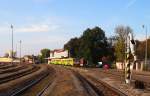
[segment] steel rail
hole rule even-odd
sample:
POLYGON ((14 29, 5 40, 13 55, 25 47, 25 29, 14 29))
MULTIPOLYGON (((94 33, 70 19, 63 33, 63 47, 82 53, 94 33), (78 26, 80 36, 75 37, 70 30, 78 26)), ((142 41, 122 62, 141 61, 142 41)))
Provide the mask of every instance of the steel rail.
POLYGON ((93 80, 93 81, 97 82, 103 86, 116 93, 117 94, 119 95, 117 96, 129 96, 120 90, 114 87, 113 87, 107 83, 101 80, 97 80, 97 79, 93 77, 88 75, 89 79, 93 80))
POLYGON ((6 77, 0 78, 0 84, 13 80, 17 79, 18 78, 26 75, 34 72, 38 70, 40 68, 38 67, 34 67, 28 70, 23 71, 19 73, 17 71, 17 73, 6 77))
POLYGON ((48 89, 51 84, 52 84, 54 80, 53 79, 51 83, 50 81, 43 89, 43 90, 36 94, 38 95, 35 96, 43 96, 44 92, 48 89))
MULTIPOLYGON (((98 86, 96 86, 91 82, 91 80, 96 83, 99 83, 101 86, 104 87, 115 93, 115 94, 118 94, 118 96, 128 96, 124 93, 123 92, 113 87, 105 82, 98 80, 96 78, 93 77, 88 75, 88 79, 86 79, 86 77, 82 75, 79 72, 73 70, 74 73, 75 73, 76 76, 79 78, 82 78, 84 80, 84 82, 87 82, 93 89, 98 94, 98 96, 102 96, 106 94, 103 94, 103 92, 104 90, 103 90, 104 88, 103 89, 98 88, 98 86), (89 81, 88 79, 90 79, 89 81)), ((72 70, 72 69, 71 69, 72 70)), ((83 82, 83 81, 82 82, 83 82)), ((107 90, 108 91, 108 90, 107 90)))
POLYGON ((79 73, 75 71, 72 72, 75 74, 75 75, 81 82, 83 86, 86 90, 87 93, 91 96, 103 96, 102 91, 100 90, 94 85, 85 78, 79 73))
POLYGON ((28 84, 30 85, 27 85, 21 89, 11 94, 13 95, 10 96, 17 96, 23 93, 24 91, 33 86, 39 82, 44 78, 47 76, 48 76, 49 73, 45 74, 41 75, 42 76, 36 79, 37 80, 32 80, 32 83, 28 84))

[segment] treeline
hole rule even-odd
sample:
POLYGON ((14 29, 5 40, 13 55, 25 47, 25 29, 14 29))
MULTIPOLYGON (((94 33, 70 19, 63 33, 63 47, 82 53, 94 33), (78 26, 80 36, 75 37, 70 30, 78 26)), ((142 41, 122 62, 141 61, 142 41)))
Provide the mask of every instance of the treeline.
MULTIPOLYGON (((96 64, 100 61, 108 61, 112 62, 115 61, 119 61, 124 62, 126 53, 125 52, 125 41, 126 37, 129 32, 133 33, 133 30, 128 26, 117 26, 115 29, 115 35, 111 37, 107 38, 104 31, 99 27, 91 28, 93 29, 87 28, 84 32, 83 30, 83 34, 79 37, 72 38, 64 45, 64 49, 70 50, 69 51, 70 58, 71 57, 80 59, 82 58, 86 59, 88 62, 88 64, 96 64)), ((146 43, 147 42, 143 41, 136 40, 136 54, 138 59, 143 60, 145 57, 145 49, 146 43)), ((46 62, 48 61, 44 58, 48 58, 50 54, 50 50, 46 48, 41 50, 41 55, 38 56, 38 57, 41 63, 46 62)), ((147 56, 150 60, 150 36, 149 39, 147 41, 148 46, 147 51, 148 49, 147 56)))
POLYGON ((114 51, 116 59, 115 61, 124 62, 124 61, 126 58, 126 43, 125 43, 128 33, 133 33, 133 30, 128 26, 127 26, 120 25, 116 27, 114 31, 115 35, 114 37, 116 38, 115 41, 114 47, 115 51, 114 51))
MULTIPOLYGON (((125 42, 127 35, 129 32, 133 33, 134 37, 136 36, 133 31, 129 26, 125 26, 119 25, 121 26, 117 26, 115 29, 115 36, 113 37, 117 38, 115 42, 114 47, 115 51, 114 51, 116 59, 116 61, 119 61, 124 62, 126 53, 124 52, 126 52, 125 47, 126 47, 125 42)), ((145 39, 144 41, 135 40, 135 45, 136 43, 135 48, 135 52, 137 53, 135 53, 137 57, 137 59, 143 60, 145 57, 145 53, 146 43, 145 39)), ((147 56, 150 60, 150 36, 149 39, 147 41, 147 48, 148 46, 147 51, 148 49, 147 53, 147 56)))
POLYGON ((40 50, 40 55, 37 56, 40 63, 47 63, 48 61, 49 60, 45 58, 49 58, 50 54, 50 49, 46 48, 40 50))
MULTIPOLYGON (((137 40, 136 43, 136 50, 137 58, 141 60, 143 60, 145 57, 145 53, 146 43, 145 39, 144 41, 141 41, 137 40)), ((147 58, 150 59, 150 38, 148 38, 147 41, 147 58)))
POLYGON ((105 57, 109 58, 110 62, 111 60, 112 62, 114 55, 113 51, 110 45, 107 40, 107 36, 106 38, 105 33, 101 28, 98 27, 97 27, 90 29, 91 28, 86 29, 81 36, 77 38, 77 37, 70 39, 70 41, 69 41, 64 45, 64 49, 65 49, 69 50, 70 56, 74 58, 80 58, 78 59, 82 58, 86 59, 88 62, 88 64, 96 64, 100 61, 101 61, 102 58, 105 57))

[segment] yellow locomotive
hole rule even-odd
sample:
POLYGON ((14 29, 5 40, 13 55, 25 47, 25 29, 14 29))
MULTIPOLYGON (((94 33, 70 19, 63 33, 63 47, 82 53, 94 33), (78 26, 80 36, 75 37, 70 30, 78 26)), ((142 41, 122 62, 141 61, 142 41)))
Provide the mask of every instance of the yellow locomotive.
POLYGON ((74 59, 72 58, 64 58, 62 59, 51 59, 49 63, 49 64, 53 64, 64 65, 68 65, 73 66, 74 64, 74 59))
POLYGON ((48 63, 49 64, 61 65, 72 66, 83 66, 87 63, 82 59, 68 58, 57 58, 59 59, 53 58, 55 59, 51 59, 48 63))

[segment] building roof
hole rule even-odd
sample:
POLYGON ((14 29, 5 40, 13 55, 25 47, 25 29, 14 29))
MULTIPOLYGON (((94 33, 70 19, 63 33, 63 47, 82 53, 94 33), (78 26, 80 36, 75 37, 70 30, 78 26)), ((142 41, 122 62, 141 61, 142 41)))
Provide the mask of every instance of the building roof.
POLYGON ((66 51, 63 49, 56 49, 52 51, 49 52, 51 53, 55 53, 53 52, 60 53, 66 51))

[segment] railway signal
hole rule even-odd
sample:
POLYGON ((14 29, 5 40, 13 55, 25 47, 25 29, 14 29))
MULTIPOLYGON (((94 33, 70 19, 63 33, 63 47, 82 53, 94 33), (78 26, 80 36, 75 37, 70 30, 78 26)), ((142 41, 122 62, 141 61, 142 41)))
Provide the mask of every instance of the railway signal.
POLYGON ((135 64, 137 59, 135 53, 135 42, 133 37, 133 33, 129 32, 127 36, 127 41, 126 39, 127 47, 127 55, 125 56, 127 56, 126 60, 125 69, 125 81, 128 85, 129 82, 130 84, 132 72, 131 66, 132 68, 134 63, 135 64), (134 60, 132 64, 131 62, 132 58, 134 60))
POLYGON ((131 54, 129 53, 128 52, 127 57, 125 69, 125 81, 127 84, 130 83, 131 76, 131 72, 130 68, 131 64, 130 59, 131 54))

